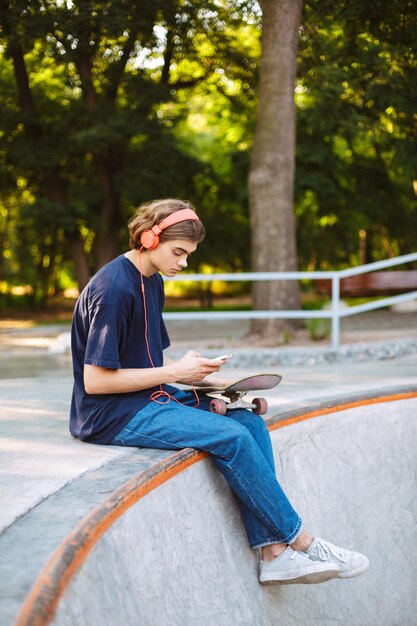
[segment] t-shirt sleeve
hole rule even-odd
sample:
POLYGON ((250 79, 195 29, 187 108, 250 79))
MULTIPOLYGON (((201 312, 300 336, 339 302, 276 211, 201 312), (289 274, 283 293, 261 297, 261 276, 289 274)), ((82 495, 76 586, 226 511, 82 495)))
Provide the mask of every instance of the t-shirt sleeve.
POLYGON ((127 329, 126 318, 122 311, 116 306, 108 304, 104 304, 96 307, 90 321, 90 325, 87 342, 84 361, 85 364, 97 366, 112 369, 120 369, 121 367, 119 352, 121 346, 127 329))

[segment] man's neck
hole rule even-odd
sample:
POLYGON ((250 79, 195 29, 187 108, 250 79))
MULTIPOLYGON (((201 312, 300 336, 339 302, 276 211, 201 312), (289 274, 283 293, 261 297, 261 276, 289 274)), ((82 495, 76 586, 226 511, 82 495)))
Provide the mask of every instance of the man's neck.
POLYGON ((132 249, 124 254, 125 257, 130 260, 140 273, 145 277, 150 278, 156 271, 152 264, 149 261, 147 257, 146 252, 140 252, 136 249, 132 249))

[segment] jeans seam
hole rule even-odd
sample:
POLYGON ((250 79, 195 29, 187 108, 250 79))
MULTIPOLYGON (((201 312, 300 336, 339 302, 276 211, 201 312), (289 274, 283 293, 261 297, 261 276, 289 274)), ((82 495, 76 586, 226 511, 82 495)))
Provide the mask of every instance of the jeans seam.
MULTIPOLYGON (((144 435, 141 431, 137 430, 132 430, 125 427, 124 430, 128 431, 127 432, 140 435, 140 437, 154 441, 157 441, 168 446, 172 446, 176 448, 177 449, 182 449, 185 447, 183 446, 177 446, 179 445, 157 438, 159 437, 144 435)), ((127 444, 124 441, 125 445, 127 444)))
MULTIPOLYGON (((279 535, 282 536, 282 534, 276 526, 274 521, 271 522, 258 507, 247 490, 244 480, 236 472, 230 465, 229 468, 233 473, 244 489, 248 497, 253 504, 255 509, 258 511, 262 519, 266 521, 266 526, 268 527, 273 526, 274 531, 279 535)), ((295 539, 298 532, 302 525, 302 521, 300 517, 296 514, 298 519, 297 524, 295 530, 291 534, 289 538, 283 538, 281 543, 287 543, 290 541, 295 539)))
POLYGON ((268 527, 273 526, 274 531, 278 534, 281 534, 273 522, 270 521, 259 508, 257 504, 253 500, 251 495, 248 491, 246 486, 244 482, 232 467, 229 464, 229 469, 232 471, 236 478, 243 488, 250 501, 251 501, 254 507, 258 512, 263 521, 268 527))
POLYGON ((125 447, 126 445, 126 444, 124 440, 120 437, 119 436, 115 436, 113 439, 114 442, 115 440, 120 441, 125 447))

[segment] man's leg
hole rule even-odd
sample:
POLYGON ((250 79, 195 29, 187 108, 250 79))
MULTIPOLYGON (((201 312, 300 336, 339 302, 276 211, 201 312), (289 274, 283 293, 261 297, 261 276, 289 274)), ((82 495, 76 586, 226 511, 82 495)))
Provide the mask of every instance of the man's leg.
POLYGON ((207 415, 206 411, 183 406, 172 401, 162 405, 151 403, 141 410, 111 443, 121 445, 170 449, 180 449, 186 447, 192 447, 209 452, 212 456, 215 465, 224 476, 231 488, 268 530, 272 538, 278 542, 289 543, 300 533, 301 520, 289 502, 274 473, 254 438, 246 427, 228 417, 215 414, 207 415))
MULTIPOLYGON (((214 463, 238 497, 260 521, 277 545, 290 543, 300 532, 301 520, 292 507, 254 438, 246 427, 229 417, 213 414, 207 415, 206 411, 179 405, 172 401, 164 405, 151 403, 139 412, 119 434, 112 440, 111 444, 170 449, 180 449, 186 447, 192 447, 209 452, 212 456, 214 463)), ((323 582, 338 575, 340 570, 336 563, 315 562, 299 552, 283 546, 284 552, 270 562, 261 561, 260 583, 264 584, 277 583, 302 583, 323 582)))
MULTIPOLYGON (((238 504, 248 537, 249 542, 252 548, 261 548, 262 560, 269 562, 276 558, 286 549, 286 545, 279 542, 279 538, 271 534, 269 530, 247 506, 243 501, 237 498, 238 504)), ((251 433, 274 473, 275 474, 275 465, 272 444, 269 431, 263 418, 249 410, 241 409, 239 410, 235 409, 227 412, 228 417, 237 421, 246 427, 251 433)), ((306 552, 312 543, 314 538, 311 534, 301 529, 296 538, 291 542, 291 546, 294 550, 306 552)), ((200 406, 204 410, 209 410, 209 398, 202 396, 200 406)))
MULTIPOLYGON (((346 550, 312 535, 305 530, 301 530, 299 534, 291 544, 293 550, 305 553, 313 560, 337 564, 340 570, 337 578, 348 578, 360 575, 368 569, 369 563, 368 558, 359 553, 346 550)), ((246 530, 252 546, 262 546, 262 558, 261 569, 270 567, 265 563, 272 563, 285 549, 284 545, 275 543, 267 529, 244 503, 238 498, 239 505, 246 530)), ((249 410, 230 410, 227 414, 230 418, 234 419, 246 427, 251 433, 275 473, 275 467, 271 439, 265 422, 262 417, 255 414, 249 410)), ((275 563, 271 566, 276 568, 275 563)))
MULTIPOLYGON (((264 456, 269 466, 275 475, 275 466, 272 445, 269 431, 263 418, 249 410, 241 409, 235 409, 227 412, 227 417, 241 424, 250 432, 264 456)), ((237 497, 237 501, 251 548, 258 548, 274 545, 280 542, 280 539, 268 529, 241 499, 237 497)), ((209 398, 202 396, 199 408, 203 410, 209 410, 209 398)), ((270 557, 276 556, 285 549, 285 544, 280 544, 280 548, 274 549, 270 557)), ((267 551, 263 549, 263 559, 267 551)), ((303 532, 300 527, 299 535, 303 532)))

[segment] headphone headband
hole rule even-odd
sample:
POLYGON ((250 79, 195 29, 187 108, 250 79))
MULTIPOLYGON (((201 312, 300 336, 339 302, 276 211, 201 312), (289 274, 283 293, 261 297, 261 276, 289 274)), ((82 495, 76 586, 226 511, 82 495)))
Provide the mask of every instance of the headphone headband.
POLYGON ((163 230, 177 223, 190 220, 199 220, 198 215, 191 209, 187 208, 176 211, 165 218, 158 224, 154 225, 151 229, 144 231, 141 236, 140 243, 146 249, 151 250, 155 248, 159 245, 159 236, 162 231, 163 230))
POLYGON ((158 235, 165 229, 175 224, 183 221, 194 220, 199 220, 199 219, 195 212, 191 209, 187 209, 189 208, 179 210, 171 214, 165 218, 158 224, 154 225, 151 230, 157 235, 158 235))

